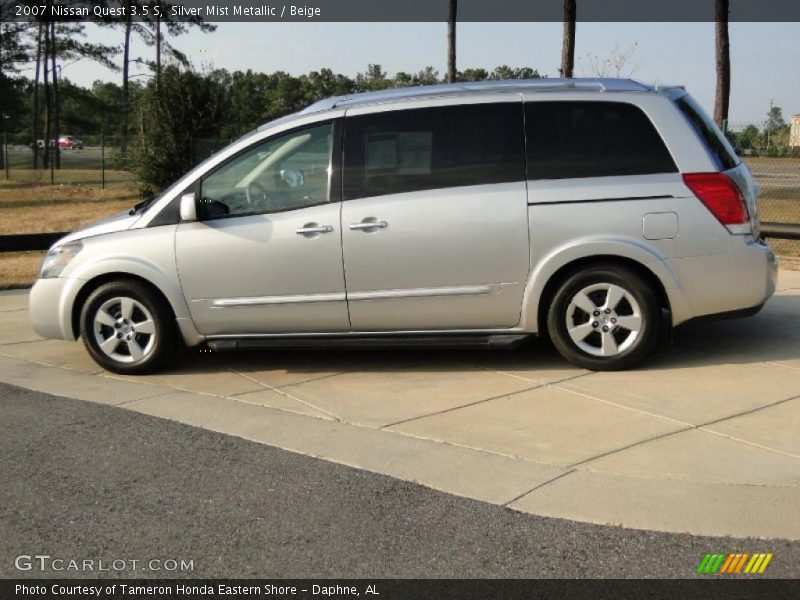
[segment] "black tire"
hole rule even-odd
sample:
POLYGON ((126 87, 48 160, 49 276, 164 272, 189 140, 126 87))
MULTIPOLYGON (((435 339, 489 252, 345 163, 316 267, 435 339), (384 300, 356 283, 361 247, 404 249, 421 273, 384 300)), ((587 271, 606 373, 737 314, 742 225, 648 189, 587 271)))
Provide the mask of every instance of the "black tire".
POLYGON ((617 265, 598 265, 572 274, 560 285, 550 304, 547 315, 547 327, 550 338, 561 355, 576 366, 595 371, 625 370, 632 367, 651 354, 658 343, 660 335, 660 305, 653 289, 633 270, 617 265), (607 285, 616 286, 628 294, 608 314, 599 306, 590 314, 571 302, 581 290, 591 290, 586 296, 591 299, 593 305, 603 302, 603 288, 607 285), (638 333, 616 324, 632 317, 640 316, 638 333), (568 331, 568 318, 576 329, 576 336, 581 337, 586 330, 590 333, 577 343, 568 331), (596 355, 603 352, 607 339, 611 339, 608 343, 609 352, 618 351, 612 355, 596 355), (639 310, 634 309, 628 298, 632 298, 639 310), (589 315, 589 321, 584 321, 584 315, 589 315))
POLYGON ((149 373, 165 368, 174 357, 178 346, 178 336, 174 317, 170 308, 164 300, 147 286, 139 282, 131 280, 120 280, 101 285, 90 294, 82 307, 80 317, 80 334, 87 350, 94 360, 104 369, 121 374, 140 374, 149 373), (101 347, 100 338, 113 345, 112 336, 117 339, 116 350, 110 354, 101 347), (125 302, 126 306, 133 307, 130 311, 130 319, 123 319, 122 303, 117 300, 130 299, 131 303, 125 302), (117 321, 112 324, 98 324, 99 312, 102 308, 106 319, 110 316, 117 321), (141 324, 140 332, 134 330, 141 324))

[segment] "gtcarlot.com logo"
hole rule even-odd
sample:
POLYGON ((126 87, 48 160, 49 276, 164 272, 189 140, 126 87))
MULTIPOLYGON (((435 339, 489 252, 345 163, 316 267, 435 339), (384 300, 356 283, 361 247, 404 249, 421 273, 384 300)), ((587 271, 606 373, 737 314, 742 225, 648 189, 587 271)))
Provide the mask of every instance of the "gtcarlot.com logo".
POLYGON ((695 571, 700 574, 763 574, 773 557, 773 553, 706 553, 695 571))
POLYGON ((105 559, 82 559, 55 557, 41 554, 39 555, 18 555, 14 561, 14 566, 18 571, 89 572, 157 571, 167 572, 188 571, 194 571, 194 560, 168 558, 164 559, 133 559, 127 558, 105 559))

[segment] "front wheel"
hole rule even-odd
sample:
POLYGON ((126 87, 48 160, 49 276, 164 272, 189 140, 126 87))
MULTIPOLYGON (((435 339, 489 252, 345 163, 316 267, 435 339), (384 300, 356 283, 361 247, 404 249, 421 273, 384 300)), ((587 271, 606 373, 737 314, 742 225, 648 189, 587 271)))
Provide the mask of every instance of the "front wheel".
POLYGON ((655 294, 649 285, 632 270, 619 266, 610 265, 595 267, 573 274, 559 287, 548 310, 547 323, 549 334, 557 350, 568 360, 578 366, 592 370, 621 370, 630 368, 650 354, 658 342, 660 307, 655 294))
POLYGON ((174 356, 177 345, 177 334, 171 311, 162 298, 145 286, 135 281, 120 281, 103 284, 91 293, 84 304, 80 317, 80 333, 87 351, 98 364, 109 371, 124 374, 142 374, 160 369, 174 356))

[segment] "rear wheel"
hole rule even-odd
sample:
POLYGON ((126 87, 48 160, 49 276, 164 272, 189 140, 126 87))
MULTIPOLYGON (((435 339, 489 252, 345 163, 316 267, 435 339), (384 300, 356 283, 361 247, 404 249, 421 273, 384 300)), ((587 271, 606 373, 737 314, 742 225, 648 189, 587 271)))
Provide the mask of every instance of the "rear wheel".
POLYGON ((84 304, 80 317, 80 331, 84 344, 92 358, 101 366, 110 371, 123 374, 138 374, 150 372, 163 368, 174 355, 177 347, 177 335, 171 311, 162 298, 141 283, 134 281, 120 281, 103 284, 91 293, 84 304))
POLYGON ((547 320, 549 334, 558 351, 569 361, 581 367, 593 370, 620 370, 630 368, 651 353, 658 341, 660 308, 655 294, 648 284, 632 270, 616 265, 595 267, 573 274, 558 289, 549 308, 547 320))

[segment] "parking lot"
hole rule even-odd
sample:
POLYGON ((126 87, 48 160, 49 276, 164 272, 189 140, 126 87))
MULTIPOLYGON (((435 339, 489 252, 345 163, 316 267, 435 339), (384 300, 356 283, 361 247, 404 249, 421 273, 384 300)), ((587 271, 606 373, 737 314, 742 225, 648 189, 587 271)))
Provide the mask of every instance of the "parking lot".
POLYGON ((186 357, 169 372, 145 377, 121 377, 100 371, 77 343, 38 339, 28 325, 25 292, 11 292, 0 295, 0 381, 52 394, 91 401, 165 418, 409 481, 443 491, 534 514, 602 524, 680 533, 800 539, 797 507, 800 502, 800 272, 781 271, 779 291, 758 316, 744 320, 695 323, 677 330, 673 345, 635 372, 591 373, 567 365, 546 343, 535 341, 519 351, 282 351, 235 354, 201 353, 186 357))

